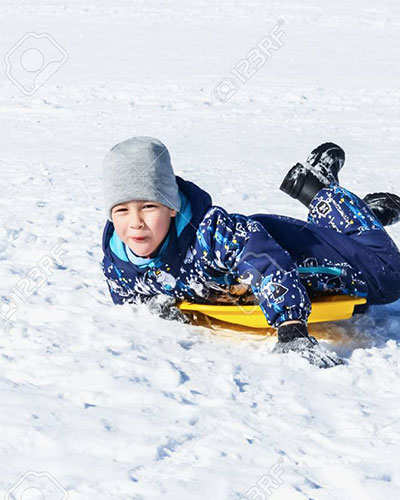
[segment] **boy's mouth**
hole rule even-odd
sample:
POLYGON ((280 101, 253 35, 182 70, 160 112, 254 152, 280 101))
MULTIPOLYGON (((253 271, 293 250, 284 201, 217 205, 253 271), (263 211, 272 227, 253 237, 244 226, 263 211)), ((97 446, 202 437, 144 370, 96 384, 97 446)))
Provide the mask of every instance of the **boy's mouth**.
POLYGON ((130 237, 128 238, 133 240, 134 241, 138 241, 136 242, 143 241, 149 237, 145 236, 142 236, 144 237, 130 237))

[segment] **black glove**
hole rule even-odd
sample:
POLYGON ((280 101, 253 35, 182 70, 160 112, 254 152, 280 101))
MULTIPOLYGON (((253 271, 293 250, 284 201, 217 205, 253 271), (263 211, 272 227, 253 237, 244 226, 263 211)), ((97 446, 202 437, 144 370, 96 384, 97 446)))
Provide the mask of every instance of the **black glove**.
POLYGON ((303 323, 290 323, 292 324, 283 325, 278 328, 278 340, 272 352, 282 354, 292 351, 297 353, 302 357, 306 359, 312 364, 321 368, 333 367, 344 363, 342 359, 338 357, 335 353, 332 353, 321 347, 315 337, 310 336, 308 332, 307 325, 303 323))
POLYGON ((177 321, 185 323, 190 323, 189 317, 184 314, 176 305, 177 301, 174 297, 163 294, 159 294, 154 296, 147 302, 150 312, 164 319, 177 321))

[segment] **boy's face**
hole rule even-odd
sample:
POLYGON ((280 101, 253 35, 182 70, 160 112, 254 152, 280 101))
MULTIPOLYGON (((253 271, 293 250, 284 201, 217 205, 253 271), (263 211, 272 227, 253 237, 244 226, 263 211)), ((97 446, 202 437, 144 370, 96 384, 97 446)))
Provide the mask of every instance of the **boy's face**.
POLYGON ((153 252, 157 249, 167 234, 171 223, 171 217, 175 217, 178 212, 160 203, 151 201, 130 201, 125 203, 119 204, 113 207, 112 212, 112 218, 115 229, 119 238, 137 255, 141 257, 150 257, 153 252))

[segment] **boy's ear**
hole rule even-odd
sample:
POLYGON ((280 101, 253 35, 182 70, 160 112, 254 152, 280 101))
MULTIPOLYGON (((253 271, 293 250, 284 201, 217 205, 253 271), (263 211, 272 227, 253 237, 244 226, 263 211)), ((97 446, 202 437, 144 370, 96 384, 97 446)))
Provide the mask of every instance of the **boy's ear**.
POLYGON ((171 209, 171 217, 175 217, 177 215, 177 211, 173 209, 171 209))

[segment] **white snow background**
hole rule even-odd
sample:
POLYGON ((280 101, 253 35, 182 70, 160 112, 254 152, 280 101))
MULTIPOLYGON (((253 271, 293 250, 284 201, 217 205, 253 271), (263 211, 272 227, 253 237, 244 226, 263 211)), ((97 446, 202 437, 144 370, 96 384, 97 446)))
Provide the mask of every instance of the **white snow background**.
MULTIPOLYGON (((173 499, 388 500, 400 498, 400 303, 374 307, 351 320, 309 327, 318 338, 333 335, 337 340, 320 342, 347 359, 347 365, 321 371, 295 355, 271 355, 276 338, 218 335, 205 328, 169 322, 153 316, 143 307, 113 305, 101 269, 101 240, 105 219, 101 186, 102 157, 113 145, 133 135, 154 135, 168 146, 176 173, 209 191, 215 204, 246 215, 263 211, 306 219, 307 209, 278 190, 286 171, 323 141, 340 143, 347 155, 340 183, 361 197, 376 191, 400 192, 400 6, 396 0, 360 1, 218 0, 115 1, 2 0, 0 40, 3 57, 27 33, 47 33, 68 53, 68 60, 31 96, 24 94, 7 77, 5 60, 1 79, 0 192, 0 297, 4 308, 10 298, 19 304, 9 320, 0 322, 0 496, 9 499, 132 500, 173 499), (218 101, 213 89, 279 21, 283 32, 281 48, 225 103, 218 101), (28 281, 34 288, 25 301, 16 296, 28 281), (34 272, 46 261, 48 272, 43 281, 34 272)), ((386 229, 400 245, 400 223, 386 229)))

